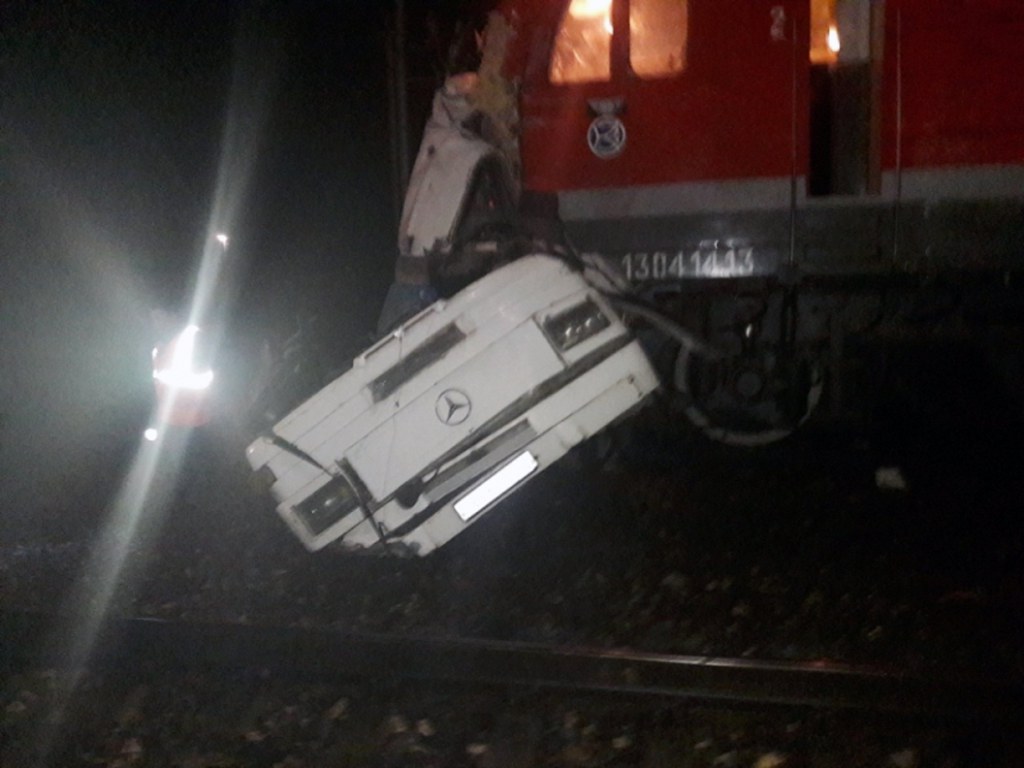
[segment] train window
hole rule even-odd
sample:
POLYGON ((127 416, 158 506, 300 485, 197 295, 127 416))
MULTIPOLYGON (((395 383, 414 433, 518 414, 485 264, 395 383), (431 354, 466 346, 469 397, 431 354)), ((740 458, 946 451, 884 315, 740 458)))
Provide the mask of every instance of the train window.
POLYGON ((810 45, 810 60, 812 64, 831 64, 837 61, 841 43, 837 21, 836 6, 836 0, 811 0, 810 45))
POLYGON ((630 24, 630 64, 633 72, 642 77, 655 77, 672 75, 681 72, 685 68, 688 12, 687 0, 631 0, 629 16, 630 24))
POLYGON ((810 119, 808 192, 812 195, 855 194, 876 194, 880 191, 879 108, 881 72, 880 46, 883 39, 881 26, 884 16, 882 4, 876 0, 810 0, 810 119))
POLYGON ((557 84, 605 81, 611 78, 611 39, 613 30, 611 16, 612 0, 572 0, 563 18, 555 40, 549 75, 552 82, 557 84))
POLYGON ((870 57, 871 4, 865 0, 811 0, 810 45, 810 62, 815 65, 826 65, 867 61, 870 57))

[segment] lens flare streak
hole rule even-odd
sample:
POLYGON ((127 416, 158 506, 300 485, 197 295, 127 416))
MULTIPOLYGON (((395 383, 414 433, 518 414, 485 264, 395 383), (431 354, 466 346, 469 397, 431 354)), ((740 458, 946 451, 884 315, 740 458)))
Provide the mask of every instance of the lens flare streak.
MULTIPOLYGON (((144 434, 130 468, 108 510, 108 518, 91 551, 90 557, 64 609, 65 621, 50 640, 53 650, 80 670, 91 657, 97 638, 116 602, 130 607, 131 592, 144 565, 147 546, 151 544, 173 499, 175 487, 185 459, 189 431, 148 428, 144 434)), ((277 79, 279 52, 275 39, 254 17, 241 18, 233 49, 232 78, 213 203, 208 223, 206 245, 197 265, 187 324, 196 329, 228 311, 232 273, 227 267, 229 234, 245 198, 277 79)), ((161 400, 149 424, 164 424, 179 395, 191 388, 203 389, 212 383, 213 372, 204 370, 179 380, 168 373, 168 396, 161 400)), ((43 760, 56 743, 60 721, 80 682, 75 674, 68 679, 54 702, 53 714, 36 740, 43 760)), ((186 371, 194 350, 195 330, 189 330, 179 357, 186 371)))

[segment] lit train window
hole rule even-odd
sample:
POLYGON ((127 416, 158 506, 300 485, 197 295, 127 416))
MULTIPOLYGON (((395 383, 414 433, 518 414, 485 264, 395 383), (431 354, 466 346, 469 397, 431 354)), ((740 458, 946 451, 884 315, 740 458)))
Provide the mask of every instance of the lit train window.
POLYGON ((688 17, 687 0, 630 0, 630 64, 633 72, 642 77, 655 77, 671 75, 681 72, 685 68, 688 17))
POLYGON ((838 27, 836 9, 836 0, 811 0, 810 45, 810 60, 812 64, 831 64, 837 61, 841 44, 838 27))
POLYGON ((571 0, 556 37, 550 68, 550 80, 554 83, 575 83, 610 80, 611 75, 611 40, 613 28, 611 18, 612 0, 571 0))
POLYGON ((870 59, 872 4, 871 0, 811 0, 810 49, 810 63, 816 65, 846 64, 864 62, 870 59))
POLYGON ((878 0, 811 0, 809 103, 810 130, 807 190, 810 195, 847 195, 876 194, 880 191, 881 163, 879 126, 880 68, 876 46, 880 45, 884 7, 878 0))

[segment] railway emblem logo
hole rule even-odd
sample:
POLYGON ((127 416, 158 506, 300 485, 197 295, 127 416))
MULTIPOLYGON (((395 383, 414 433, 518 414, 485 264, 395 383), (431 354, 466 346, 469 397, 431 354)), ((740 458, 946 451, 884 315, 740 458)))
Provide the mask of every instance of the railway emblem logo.
POLYGON ((435 412, 439 420, 445 425, 454 426, 463 423, 469 416, 472 409, 471 402, 465 393, 456 389, 448 389, 441 393, 435 404, 435 412))
POLYGON ((624 149, 627 137, 625 125, 618 117, 610 114, 600 114, 592 121, 587 132, 587 140, 589 148, 598 158, 609 159, 618 156, 624 149))

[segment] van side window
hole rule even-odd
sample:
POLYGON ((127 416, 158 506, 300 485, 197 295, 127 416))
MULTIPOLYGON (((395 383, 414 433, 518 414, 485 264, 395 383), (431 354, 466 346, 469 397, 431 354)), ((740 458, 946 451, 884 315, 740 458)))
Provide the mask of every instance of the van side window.
POLYGON ((572 0, 563 18, 555 40, 549 75, 551 82, 558 84, 606 81, 611 78, 611 47, 612 29, 611 12, 612 0, 572 0))
POLYGON ((687 0, 631 0, 629 16, 630 24, 630 65, 633 72, 640 77, 657 77, 677 74, 685 68, 688 24, 687 0))

